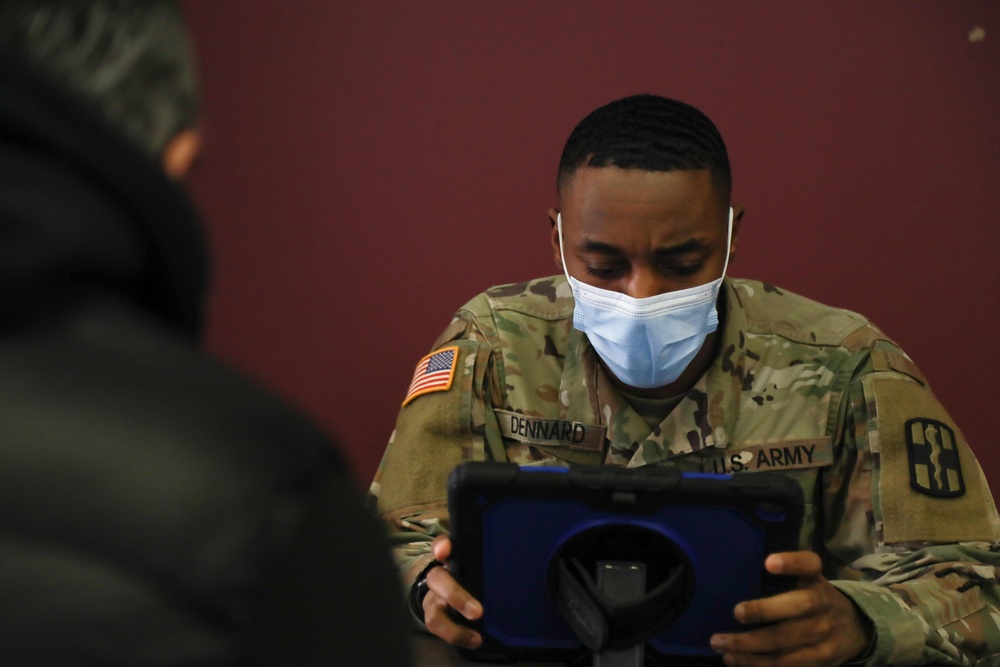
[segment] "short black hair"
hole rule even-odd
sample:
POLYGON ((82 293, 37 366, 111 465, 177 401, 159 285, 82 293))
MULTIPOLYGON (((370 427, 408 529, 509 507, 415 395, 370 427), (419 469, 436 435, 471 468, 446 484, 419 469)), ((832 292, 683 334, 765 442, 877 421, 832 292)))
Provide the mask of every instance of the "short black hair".
POLYGON ((709 169, 720 199, 728 206, 732 187, 730 167, 727 150, 721 135, 712 121, 697 108, 679 101, 647 93, 617 99, 591 112, 572 131, 563 150, 559 165, 557 187, 560 192, 580 167, 614 167, 655 171, 709 169))
POLYGON ((195 126, 199 108, 199 93, 194 52, 178 0, 0 0, 0 47, 13 56, 22 58, 54 82, 97 105, 104 118, 148 154, 158 157, 169 140, 180 131, 195 126))

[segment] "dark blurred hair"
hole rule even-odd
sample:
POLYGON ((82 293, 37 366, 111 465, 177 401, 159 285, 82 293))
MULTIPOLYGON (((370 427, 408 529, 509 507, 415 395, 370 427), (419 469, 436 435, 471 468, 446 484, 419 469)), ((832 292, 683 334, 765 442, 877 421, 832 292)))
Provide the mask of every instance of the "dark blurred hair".
POLYGON ((708 117, 696 108, 682 102, 650 94, 639 94, 614 101, 593 111, 578 124, 568 138, 560 160, 557 186, 560 193, 577 169, 584 166, 597 167, 615 166, 620 168, 659 171, 709 169, 719 197, 728 207, 732 185, 728 155, 725 144, 717 128, 708 117))
POLYGON ((25 59, 55 82, 97 105, 108 122, 153 156, 158 158, 169 139, 181 130, 195 126, 199 95, 194 54, 184 25, 179 2, 174 0, 0 0, 0 48, 25 59))

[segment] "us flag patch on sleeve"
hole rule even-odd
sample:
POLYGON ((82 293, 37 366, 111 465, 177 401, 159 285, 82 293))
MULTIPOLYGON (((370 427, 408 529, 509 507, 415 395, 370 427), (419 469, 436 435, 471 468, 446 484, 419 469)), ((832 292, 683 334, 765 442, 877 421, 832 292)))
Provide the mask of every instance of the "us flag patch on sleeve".
POLYGON ((402 406, 404 407, 416 397, 425 394, 440 391, 447 391, 452 386, 458 355, 458 346, 452 346, 435 351, 422 358, 418 363, 402 406))

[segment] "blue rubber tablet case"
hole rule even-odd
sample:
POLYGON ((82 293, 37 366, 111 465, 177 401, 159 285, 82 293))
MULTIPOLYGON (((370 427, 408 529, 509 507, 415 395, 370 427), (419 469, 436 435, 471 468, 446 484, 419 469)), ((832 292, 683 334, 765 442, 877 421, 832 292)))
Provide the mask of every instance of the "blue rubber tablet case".
MULTIPOLYGON (((732 611, 736 603, 773 594, 792 586, 795 580, 768 574, 762 566, 767 553, 798 549, 803 505, 801 487, 780 473, 745 473, 737 476, 682 473, 671 469, 571 468, 523 468, 511 463, 467 462, 456 468, 449 478, 452 554, 448 565, 457 580, 483 603, 484 617, 473 624, 485 639, 481 650, 462 652, 469 658, 571 662, 591 652, 567 619, 565 596, 559 591, 571 570, 589 574, 601 562, 640 562, 648 571, 647 591, 672 577, 676 597, 655 609, 655 616, 670 621, 642 638, 648 657, 715 657, 708 644, 712 633, 747 629, 734 621, 732 611)), ((620 625, 632 627, 635 619, 625 617, 620 625)))

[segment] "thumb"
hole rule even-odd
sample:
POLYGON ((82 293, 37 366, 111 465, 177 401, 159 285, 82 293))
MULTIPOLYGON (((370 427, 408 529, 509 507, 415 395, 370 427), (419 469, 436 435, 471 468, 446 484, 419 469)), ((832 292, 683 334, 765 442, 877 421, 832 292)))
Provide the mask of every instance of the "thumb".
POLYGON ((432 553, 435 559, 441 561, 445 561, 450 556, 451 548, 451 540, 446 536, 440 536, 435 539, 432 545, 432 553))

